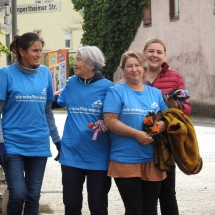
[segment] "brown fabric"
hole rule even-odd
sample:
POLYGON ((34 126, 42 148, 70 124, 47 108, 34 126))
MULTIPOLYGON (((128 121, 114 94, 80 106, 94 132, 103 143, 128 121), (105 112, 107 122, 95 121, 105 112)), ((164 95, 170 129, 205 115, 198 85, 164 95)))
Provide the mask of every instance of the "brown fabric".
POLYGON ((118 119, 119 115, 118 114, 110 113, 106 113, 108 112, 104 113, 104 123, 107 128, 111 131, 119 135, 124 136, 135 138, 140 131, 136 129, 125 124, 119 120, 118 119))
MULTIPOLYGON (((177 165, 182 172, 188 175, 192 174, 196 174, 200 172, 202 168, 202 163, 203 163, 202 159, 200 155, 198 143, 197 138, 194 127, 190 119, 180 110, 176 108, 171 108, 163 112, 164 118, 166 122, 167 126, 167 132, 168 142, 170 146, 172 155, 177 165)), ((162 161, 168 159, 170 155, 164 153, 158 158, 162 161)), ((160 152, 155 152, 158 154, 160 152)))
POLYGON ((142 179, 140 180, 151 181, 161 181, 165 179, 166 177, 166 172, 163 172, 158 169, 153 162, 142 164, 127 164, 121 163, 114 161, 110 161, 108 171, 108 176, 115 178, 127 178, 138 177, 142 179))
POLYGON ((167 137, 166 138, 165 133, 163 133, 154 136, 155 142, 155 165, 162 171, 167 171, 173 169, 171 168, 175 168, 175 162, 172 156, 171 151, 170 145, 169 145, 167 137))
POLYGON ((108 113, 104 113, 104 123, 107 128, 111 131, 113 131, 114 126, 118 120, 118 116, 119 116, 118 114, 108 113))

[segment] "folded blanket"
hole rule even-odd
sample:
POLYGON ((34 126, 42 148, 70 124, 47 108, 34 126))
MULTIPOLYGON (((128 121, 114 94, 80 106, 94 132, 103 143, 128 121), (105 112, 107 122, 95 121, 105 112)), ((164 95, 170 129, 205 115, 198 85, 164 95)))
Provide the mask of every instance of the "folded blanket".
POLYGON ((161 170, 167 170, 173 168, 173 164, 172 157, 181 171, 188 175, 195 174, 199 173, 201 171, 203 163, 202 159, 200 155, 198 143, 196 135, 195 129, 190 119, 180 110, 176 108, 171 108, 163 112, 164 119, 167 125, 166 136, 165 134, 159 137, 161 140, 157 142, 155 149, 155 161, 161 170))

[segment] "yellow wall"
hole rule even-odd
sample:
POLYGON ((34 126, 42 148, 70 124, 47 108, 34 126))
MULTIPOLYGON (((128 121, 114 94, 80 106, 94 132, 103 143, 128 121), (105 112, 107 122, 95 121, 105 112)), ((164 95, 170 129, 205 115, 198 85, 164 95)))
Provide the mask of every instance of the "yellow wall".
MULTIPOLYGON (((54 50, 58 49, 65 48, 65 29, 69 27, 81 28, 81 24, 75 24, 75 21, 83 22, 83 16, 81 12, 77 12, 73 9, 73 5, 71 0, 53 0, 53 2, 61 2, 61 12, 45 13, 40 13, 20 14, 22 15, 17 14, 17 22, 18 34, 20 35, 26 32, 37 30, 41 30, 41 35, 44 39, 45 43, 44 51, 54 50)), ((83 30, 76 31, 71 32, 72 49, 68 49, 71 54, 75 53, 78 47, 81 46, 80 41, 82 36, 83 30)), ((17 0, 17 5, 30 4, 36 4, 34 0, 17 0)), ((4 54, 0 59, 0 67, 6 65, 6 58, 4 54)), ((0 15, 0 22, 4 24, 4 13, 0 15)), ((0 41, 5 42, 4 36, 0 36, 0 41)))

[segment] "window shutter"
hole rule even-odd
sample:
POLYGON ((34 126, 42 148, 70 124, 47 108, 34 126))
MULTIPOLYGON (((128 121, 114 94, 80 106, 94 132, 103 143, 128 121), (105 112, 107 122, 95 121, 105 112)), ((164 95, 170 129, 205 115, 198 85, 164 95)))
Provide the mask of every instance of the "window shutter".
POLYGON ((169 0, 169 9, 170 7, 169 11, 170 13, 169 12, 170 18, 171 20, 174 16, 174 0, 169 0))
POLYGON ((145 6, 143 10, 144 16, 144 20, 143 18, 144 25, 150 25, 151 23, 151 4, 149 1, 149 4, 146 8, 145 6))

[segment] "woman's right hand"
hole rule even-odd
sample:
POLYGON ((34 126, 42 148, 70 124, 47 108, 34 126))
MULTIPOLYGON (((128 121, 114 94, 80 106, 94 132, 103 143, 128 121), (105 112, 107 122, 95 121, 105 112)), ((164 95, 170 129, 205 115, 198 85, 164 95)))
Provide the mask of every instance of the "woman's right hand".
POLYGON ((155 140, 145 132, 143 131, 137 131, 135 134, 135 139, 136 137, 137 141, 143 145, 146 145, 151 143, 155 140))

